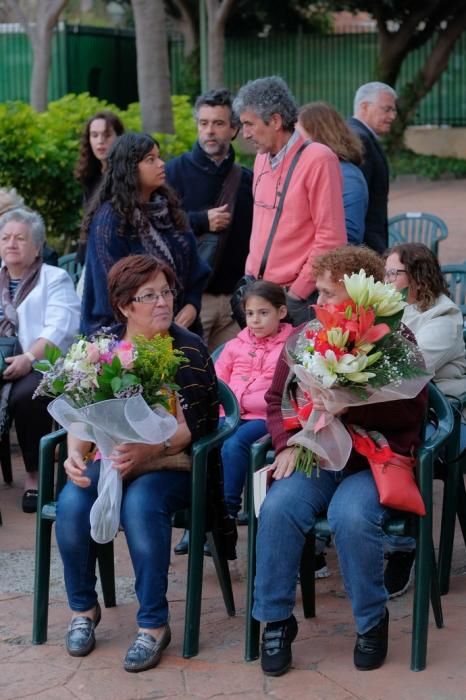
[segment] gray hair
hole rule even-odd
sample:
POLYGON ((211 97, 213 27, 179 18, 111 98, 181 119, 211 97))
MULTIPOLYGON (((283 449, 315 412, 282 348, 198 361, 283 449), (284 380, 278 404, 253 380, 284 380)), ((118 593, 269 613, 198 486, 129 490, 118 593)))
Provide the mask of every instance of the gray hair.
POLYGON ((375 101, 380 93, 385 92, 391 94, 396 100, 397 96, 396 92, 390 85, 377 81, 362 84, 355 93, 353 110, 353 114, 356 114, 360 106, 364 102, 369 102, 371 103, 375 101))
POLYGON ((194 106, 194 116, 197 121, 198 117, 198 114, 201 107, 204 106, 215 107, 220 106, 228 108, 230 112, 230 122, 232 127, 239 127, 240 125, 238 117, 234 114, 232 105, 233 97, 230 91, 225 88, 217 88, 209 91, 197 97, 194 106))
POLYGON ((292 131, 297 120, 298 111, 296 101, 284 80, 277 76, 271 76, 250 81, 241 87, 233 103, 233 109, 236 114, 240 115, 249 109, 258 115, 267 125, 273 114, 280 114, 284 131, 292 131))
POLYGON ((0 217, 0 233, 1 233, 6 224, 12 221, 20 222, 26 225, 30 232, 33 244, 40 250, 41 250, 45 241, 45 226, 44 221, 41 215, 34 211, 22 208, 18 208, 10 210, 0 217))

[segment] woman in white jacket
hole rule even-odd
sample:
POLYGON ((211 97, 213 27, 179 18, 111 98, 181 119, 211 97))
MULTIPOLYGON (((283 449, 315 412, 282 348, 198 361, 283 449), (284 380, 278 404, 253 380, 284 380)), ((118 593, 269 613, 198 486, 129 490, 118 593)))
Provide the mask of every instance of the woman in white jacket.
MULTIPOLYGON (((393 247, 386 253, 385 274, 385 281, 392 283, 400 290, 407 289, 407 301, 402 320, 415 336, 417 343, 423 354, 428 371, 434 375, 433 380, 448 397, 459 397, 466 392, 466 367, 465 346, 463 336, 463 318, 461 310, 449 297, 449 291, 437 259, 428 247, 420 243, 404 243, 393 247)), ((406 547, 404 551, 397 551, 387 554, 388 561, 384 575, 386 587, 391 598, 401 595, 407 590, 411 578, 415 555, 414 550, 406 547)), ((463 412, 463 421, 461 427, 461 450, 466 446, 466 424, 463 412)))
POLYGON ((402 320, 414 334, 424 357, 428 370, 434 374, 433 380, 446 395, 458 397, 466 392, 466 367, 465 346, 463 336, 463 318, 461 310, 449 297, 449 291, 437 259, 428 247, 420 243, 403 243, 395 246, 388 251, 385 267, 385 280, 392 283, 399 289, 408 288, 407 304, 402 320))
POLYGON ((15 421, 16 431, 26 470, 26 476, 22 504, 24 512, 35 512, 37 505, 38 455, 40 438, 51 430, 52 420, 47 410, 47 400, 43 398, 32 398, 41 376, 33 367, 35 360, 43 358, 45 347, 50 344, 65 352, 79 329, 80 304, 71 279, 65 271, 43 263, 41 253, 45 239, 45 225, 40 215, 28 209, 18 208, 9 211, 0 217, 0 255, 3 265, 0 271, 0 337, 16 336, 19 342, 17 353, 3 358, 7 366, 3 373, 0 388, 0 435, 9 429, 11 420, 15 421))

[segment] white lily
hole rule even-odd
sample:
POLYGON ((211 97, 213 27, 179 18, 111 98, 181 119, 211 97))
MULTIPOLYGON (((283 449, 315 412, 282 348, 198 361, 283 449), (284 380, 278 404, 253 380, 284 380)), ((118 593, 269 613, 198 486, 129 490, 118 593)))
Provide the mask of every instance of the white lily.
POLYGON ((327 337, 329 344, 335 347, 340 348, 344 348, 348 341, 349 335, 349 331, 343 332, 341 328, 337 327, 330 329, 327 333, 327 337))
POLYGON ((354 273, 349 277, 346 273, 344 276, 344 284, 349 296, 357 305, 367 307, 369 303, 374 285, 374 280, 373 276, 367 277, 364 269, 360 269, 359 273, 354 273))
POLYGON ((377 299, 374 300, 374 305, 377 317, 387 317, 395 315, 407 305, 407 301, 404 301, 402 292, 397 291, 392 284, 384 284, 378 283, 382 288, 377 299))
POLYGON ((367 358, 365 355, 357 356, 347 353, 338 359, 333 350, 327 350, 324 355, 318 353, 314 355, 312 367, 308 368, 318 377, 322 380, 324 387, 328 388, 334 385, 341 374, 347 377, 352 374, 356 374, 364 370, 367 365, 367 358))

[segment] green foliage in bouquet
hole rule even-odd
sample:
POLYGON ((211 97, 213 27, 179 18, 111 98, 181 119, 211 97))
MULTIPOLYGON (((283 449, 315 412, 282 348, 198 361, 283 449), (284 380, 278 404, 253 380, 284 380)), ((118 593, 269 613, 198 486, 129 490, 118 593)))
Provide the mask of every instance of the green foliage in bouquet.
POLYGON ((133 343, 136 349, 136 356, 133 369, 144 389, 143 394, 146 401, 150 406, 160 403, 168 409, 170 398, 166 391, 173 392, 179 389, 178 385, 174 381, 177 370, 182 363, 187 361, 183 353, 173 347, 172 337, 157 335, 149 340, 141 335, 133 338, 133 343))

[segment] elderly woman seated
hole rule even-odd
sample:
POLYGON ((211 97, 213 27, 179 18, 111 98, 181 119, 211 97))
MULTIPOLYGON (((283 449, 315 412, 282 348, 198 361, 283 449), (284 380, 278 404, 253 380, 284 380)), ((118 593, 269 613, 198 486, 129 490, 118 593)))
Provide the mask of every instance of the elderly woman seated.
POLYGON ((64 351, 68 348, 79 329, 80 304, 70 277, 64 270, 43 263, 41 252, 45 241, 45 227, 41 216, 35 212, 19 208, 10 210, 0 218, 0 256, 3 262, 0 272, 0 337, 16 336, 18 340, 16 354, 3 357, 7 367, 3 372, 0 399, 0 429, 2 434, 9 429, 10 421, 14 420, 19 444, 27 472, 22 503, 24 512, 35 512, 37 505, 37 477, 39 442, 42 436, 51 431, 52 420, 47 410, 48 399, 31 399, 40 379, 40 374, 33 369, 34 360, 43 358, 46 344, 54 345, 64 351))
MULTIPOLYGON (((293 612, 299 566, 306 535, 313 527, 317 516, 327 509, 329 524, 334 535, 340 568, 353 614, 357 633, 354 651, 354 665, 361 670, 371 670, 383 665, 387 653, 389 615, 386 606, 388 598, 383 579, 384 555, 383 525, 393 512, 381 504, 373 475, 367 461, 353 450, 342 471, 314 470, 311 476, 296 470, 297 448, 286 443, 297 430, 291 430, 282 413, 282 396, 293 398, 294 382, 283 352, 277 365, 271 388, 266 395, 268 427, 275 451, 273 481, 260 510, 257 539, 257 563, 255 583, 253 616, 266 624, 262 639, 261 664, 265 675, 278 676, 289 670, 292 659, 291 647, 299 629, 293 612)), ((341 417, 344 425, 355 424, 367 431, 376 431, 383 434, 392 450, 400 455, 409 456, 419 447, 427 393, 423 390, 415 398, 349 407, 341 417)), ((318 305, 338 305, 350 300, 342 278, 362 269, 377 280, 383 278, 383 261, 376 253, 364 247, 347 246, 316 257, 313 266, 319 296, 318 305)), ((314 407, 319 408, 317 399, 310 392, 314 407)))
MULTIPOLYGON (((207 349, 199 337, 173 323, 175 275, 163 262, 150 255, 134 255, 122 259, 110 269, 108 281, 109 298, 115 317, 122 323, 113 330, 120 339, 130 340, 138 334, 150 339, 157 334, 172 336, 174 348, 181 350, 187 359, 178 369, 175 380, 179 386, 177 405, 178 428, 173 437, 164 444, 120 444, 112 456, 114 467, 119 470, 123 483, 121 519, 136 576, 135 589, 139 604, 137 616, 138 632, 125 657, 124 668, 130 672, 139 672, 156 666, 171 638, 167 597, 168 569, 170 560, 171 518, 172 512, 190 505, 190 447, 193 442, 215 430, 218 423, 219 408, 216 377, 207 349)), ((90 535, 90 511, 96 499, 100 460, 85 461, 92 445, 68 435, 68 456, 65 467, 69 480, 60 495, 57 508, 56 535, 64 566, 65 582, 72 618, 66 637, 66 649, 71 656, 86 656, 95 646, 95 628, 102 617, 95 587, 96 546, 90 535)))

